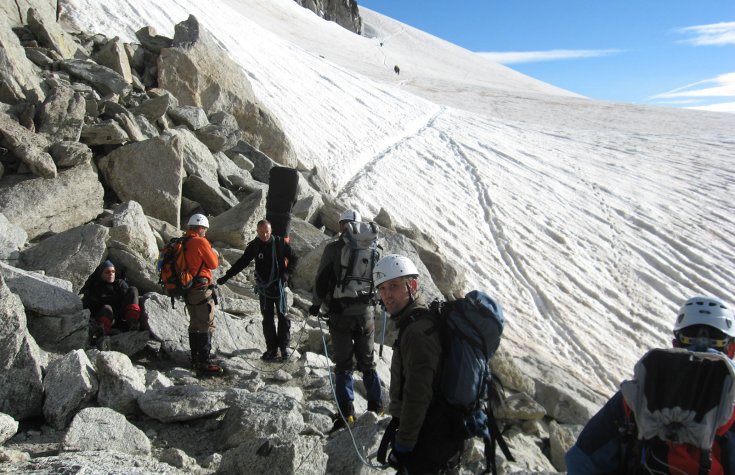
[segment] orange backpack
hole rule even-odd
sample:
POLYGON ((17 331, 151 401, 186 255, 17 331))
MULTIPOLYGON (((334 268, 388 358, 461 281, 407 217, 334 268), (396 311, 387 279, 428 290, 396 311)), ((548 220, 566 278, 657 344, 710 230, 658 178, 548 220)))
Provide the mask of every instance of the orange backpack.
POLYGON ((179 297, 183 297, 191 288, 194 282, 194 276, 190 271, 187 264, 185 256, 185 244, 190 239, 189 235, 184 237, 174 238, 160 250, 157 266, 159 274, 159 284, 163 286, 165 293, 173 299, 179 297))

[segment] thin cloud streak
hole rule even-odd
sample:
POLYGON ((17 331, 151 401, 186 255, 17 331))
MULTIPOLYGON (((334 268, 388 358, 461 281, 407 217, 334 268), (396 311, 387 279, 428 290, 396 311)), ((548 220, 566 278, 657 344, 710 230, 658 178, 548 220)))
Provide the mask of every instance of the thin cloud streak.
POLYGON ((650 99, 664 99, 693 97, 697 98, 708 97, 735 97, 735 72, 720 75, 714 78, 703 80, 660 94, 654 96, 650 99))
POLYGON ((606 50, 558 50, 540 51, 518 52, 478 52, 478 54, 492 61, 502 64, 512 64, 534 62, 563 60, 568 59, 600 57, 619 53, 623 50, 611 49, 606 50))
POLYGON ((722 45, 735 45, 735 22, 721 22, 719 23, 693 26, 677 29, 678 32, 686 34, 693 34, 696 36, 683 41, 697 46, 722 45))

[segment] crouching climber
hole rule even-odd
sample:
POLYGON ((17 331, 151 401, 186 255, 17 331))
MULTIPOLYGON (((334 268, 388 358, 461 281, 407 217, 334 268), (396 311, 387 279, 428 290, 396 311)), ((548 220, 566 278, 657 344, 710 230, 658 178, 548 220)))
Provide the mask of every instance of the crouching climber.
POLYGON ((90 345, 98 346, 104 336, 122 332, 148 329, 147 318, 140 305, 138 289, 128 284, 124 278, 118 278, 116 269, 112 261, 106 260, 90 275, 81 290, 83 308, 90 310, 90 345))

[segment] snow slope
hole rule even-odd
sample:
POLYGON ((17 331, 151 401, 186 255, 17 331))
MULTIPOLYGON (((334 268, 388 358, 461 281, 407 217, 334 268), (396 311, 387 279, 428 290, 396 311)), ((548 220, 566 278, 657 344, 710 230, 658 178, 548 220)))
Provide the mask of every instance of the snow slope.
POLYGON ((735 302, 735 216, 732 196, 735 191, 735 115, 595 102, 525 76, 379 14, 362 9, 367 37, 360 37, 318 17, 290 0, 159 0, 153 3, 145 0, 65 0, 66 16, 85 29, 134 40, 134 31, 147 24, 172 37, 174 24, 193 14, 217 37, 249 75, 257 96, 279 117, 304 166, 319 165, 329 173, 334 192, 371 217, 383 206, 398 223, 416 225, 431 234, 447 256, 465 270, 471 288, 484 288, 500 300, 509 316, 504 346, 530 364, 539 359, 573 372, 592 388, 609 393, 647 348, 668 345, 676 309, 689 295, 707 293, 735 302))

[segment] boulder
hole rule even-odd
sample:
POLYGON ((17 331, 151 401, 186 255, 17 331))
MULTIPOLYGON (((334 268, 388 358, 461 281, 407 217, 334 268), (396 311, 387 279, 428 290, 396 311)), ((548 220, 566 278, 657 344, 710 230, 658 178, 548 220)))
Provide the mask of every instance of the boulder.
POLYGON ((0 259, 7 259, 17 251, 21 249, 25 244, 28 238, 27 233, 20 227, 12 223, 6 218, 4 214, 0 213, 0 259))
POLYGON ((158 34, 154 27, 147 26, 135 32, 136 37, 144 47, 154 53, 159 54, 162 49, 171 47, 172 39, 158 34))
POLYGON ((166 114, 169 109, 178 105, 177 99, 170 92, 160 89, 161 94, 141 102, 138 106, 131 109, 133 113, 145 116, 149 120, 154 122, 160 119, 166 114))
POLYGON ((187 20, 176 25, 172 48, 162 48, 158 63, 158 82, 159 86, 172 92, 183 105, 202 107, 208 114, 224 111, 234 116, 249 142, 285 166, 294 166, 296 162, 290 143, 277 120, 267 109, 257 102, 246 73, 228 56, 194 17, 190 16, 187 20))
POLYGON ((12 154, 28 167, 31 172, 40 177, 47 178, 55 178, 57 175, 56 165, 50 155, 45 151, 48 147, 48 140, 43 136, 32 132, 18 123, 10 116, 4 112, 0 112, 0 145, 7 148, 12 154))
POLYGON ((59 66, 65 70, 73 77, 81 80, 91 85, 103 96, 114 94, 123 97, 129 94, 132 90, 132 86, 119 73, 105 66, 96 63, 90 60, 72 59, 67 59, 59 62, 59 66))
POLYGON ((46 422, 57 430, 61 430, 65 428, 77 412, 91 404, 97 393, 99 386, 95 370, 85 352, 80 349, 66 354, 49 364, 43 383, 45 398, 43 406, 43 412, 46 422))
POLYGON ((182 105, 173 107, 168 110, 168 114, 176 126, 182 125, 193 131, 199 130, 209 124, 207 115, 201 107, 182 105))
POLYGON ((104 351, 97 354, 96 361, 97 374, 99 382, 99 391, 96 399, 100 405, 114 410, 122 414, 134 414, 138 412, 137 398, 145 392, 145 380, 143 375, 135 369, 127 355, 112 351, 104 351))
POLYGON ((133 83, 133 78, 132 71, 129 60, 122 41, 116 36, 99 49, 93 57, 98 64, 105 66, 116 72, 128 83, 133 83))
POLYGON ((310 10, 325 20, 334 22, 346 29, 360 35, 362 32, 363 23, 359 12, 357 0, 295 0, 299 5, 310 10))
POLYGON ((118 145, 126 143, 130 141, 130 137, 127 131, 122 128, 117 122, 111 119, 107 119, 96 123, 86 124, 83 126, 80 138, 81 141, 89 146, 106 145, 118 145))
POLYGON ((211 241, 220 241, 239 249, 244 249, 249 241, 255 237, 256 223, 265 217, 266 211, 265 207, 266 199, 265 194, 260 191, 256 191, 244 199, 236 206, 210 220, 210 227, 207 236, 211 241))
POLYGON ((457 299, 465 296, 467 283, 464 273, 460 273, 446 258, 439 253, 422 247, 415 246, 418 252, 419 257, 429 272, 440 293, 448 298, 452 298, 457 299))
POLYGON ((0 270, 5 278, 5 282, 9 289, 20 297, 26 309, 42 315, 56 315, 80 311, 82 310, 82 304, 78 295, 72 291, 72 284, 68 281, 42 274, 15 268, 0 261, 0 270))
POLYGON ((179 137, 159 137, 126 145, 115 150, 100 160, 99 166, 109 184, 121 200, 139 202, 146 214, 168 222, 178 228, 183 176, 183 144, 179 137))
POLYGON ((243 168, 243 165, 246 165, 244 161, 237 161, 232 159, 222 152, 212 154, 217 164, 217 172, 220 183, 226 184, 232 188, 241 188, 252 189, 253 187, 248 185, 254 181, 250 173, 247 168, 243 168))
POLYGON ((516 461, 514 462, 509 462, 504 459, 498 464, 498 473, 555 473, 555 468, 544 454, 538 444, 536 444, 534 438, 521 432, 514 427, 504 433, 504 437, 516 461))
POLYGON ((114 451, 130 454, 151 455, 151 445, 149 440, 142 431, 127 421, 123 415, 111 409, 102 407, 90 407, 82 410, 75 416, 61 442, 60 447, 60 452, 97 451, 114 451))
POLYGON ((89 163, 94 155, 88 145, 79 142, 63 141, 53 144, 49 149, 49 153, 56 164, 57 168, 67 168, 89 163))
MULTIPOLYGON (((248 440, 224 453, 217 473, 224 475, 237 475, 245 473, 267 473, 317 475, 328 473, 327 468, 328 455, 323 451, 324 442, 320 437, 299 435, 289 438, 280 435, 269 437, 260 437, 248 440)), ((334 473, 349 473, 347 472, 330 472, 334 473)))
POLYGON ((322 255, 326 246, 333 240, 328 239, 321 242, 318 246, 311 250, 299 255, 299 261, 297 266, 291 277, 292 285, 296 288, 311 292, 322 255))
MULTIPOLYGON (((11 30, 10 15, 0 14, 0 101, 9 104, 17 104, 23 102, 29 102, 44 101, 45 95, 33 64, 26 56, 24 49, 21 45, 16 34, 11 30)), ((4 9, 5 3, 10 4, 10 2, 0 2, 0 10, 4 9)))
POLYGON ((301 405, 290 397, 266 389, 255 393, 251 393, 241 390, 232 392, 229 398, 230 408, 223 419, 220 434, 220 445, 224 448, 232 448, 256 438, 268 437, 274 433, 287 440, 294 438, 301 432, 305 425, 301 411, 301 405))
POLYGON ((156 260, 159 251, 155 237, 142 208, 140 204, 134 201, 128 201, 115 206, 112 218, 112 227, 110 230, 110 239, 107 246, 123 249, 138 255, 148 261, 152 261, 156 260))
POLYGON ((215 183, 214 186, 210 183, 195 175, 190 175, 183 184, 182 193, 188 198, 199 203, 202 207, 205 214, 214 215, 218 215, 230 209, 238 204, 237 198, 228 190, 215 183))
POLYGON ((207 147, 197 139, 193 132, 182 127, 174 129, 170 129, 164 132, 164 137, 176 137, 182 142, 183 163, 184 169, 187 175, 194 175, 199 177, 206 182, 212 187, 218 187, 218 165, 217 161, 207 147))
POLYGON ((197 138, 209 148, 214 153, 223 151, 234 147, 241 138, 242 132, 237 128, 231 128, 221 125, 213 124, 209 124, 195 130, 197 138))
POLYGON ((0 413, 0 447, 8 440, 17 433, 18 429, 18 422, 10 416, 4 413, 0 413))
POLYGON ((64 31, 47 9, 40 9, 32 8, 28 10, 27 17, 28 27, 33 33, 41 45, 50 48, 55 51, 64 58, 73 58, 79 52, 80 48, 71 35, 64 31))
POLYGON ((86 105, 82 95, 74 91, 71 87, 61 86, 52 90, 38 112, 37 117, 37 131, 48 135, 52 142, 67 141, 76 142, 80 138, 86 110, 86 105))
POLYGON ((541 420, 546 414, 544 408, 536 402, 528 395, 524 393, 515 393, 504 399, 502 406, 497 409, 495 413, 497 417, 503 419, 528 421, 529 420, 541 420))
POLYGON ((103 198, 103 189, 91 164, 86 164, 61 171, 55 179, 32 178, 19 181, 9 177, 0 178, 0 210, 9 221, 23 228, 31 239, 49 231, 58 233, 76 227, 94 219, 102 212, 103 198))
POLYGON ((327 473, 343 473, 362 474, 375 473, 372 469, 363 465, 360 459, 356 456, 352 438, 366 460, 372 454, 377 452, 384 432, 390 419, 387 417, 380 419, 373 413, 367 412, 358 418, 352 429, 352 434, 344 430, 337 433, 328 440, 325 452, 329 457, 327 468, 327 473))
POLYGON ((295 216, 291 221, 291 230, 289 235, 291 248, 297 256, 303 256, 317 248, 323 243, 333 239, 323 233, 308 222, 295 216))
POLYGON ((166 423, 191 420, 218 414, 226 410, 230 406, 225 400, 226 391, 222 390, 214 390, 206 389, 198 385, 179 385, 147 391, 138 398, 138 403, 142 411, 150 417, 166 423))
POLYGON ((3 317, 3 323, 0 327, 0 411, 18 420, 40 415, 42 411, 43 397, 42 370, 42 358, 41 351, 26 329, 26 317, 22 302, 18 296, 12 293, 5 282, 3 269, 0 273, 0 313, 3 317))
POLYGON ((76 227, 52 236, 25 250, 21 254, 21 260, 23 268, 29 270, 44 270, 48 276, 56 277, 70 281, 72 285, 70 290, 77 292, 81 289, 86 280, 106 257, 106 247, 110 232, 106 227, 95 224, 88 224, 76 227))
POLYGON ((560 472, 566 472, 565 454, 575 443, 580 433, 584 427, 583 425, 570 425, 560 424, 552 420, 549 427, 549 436, 551 461, 555 468, 560 472))

